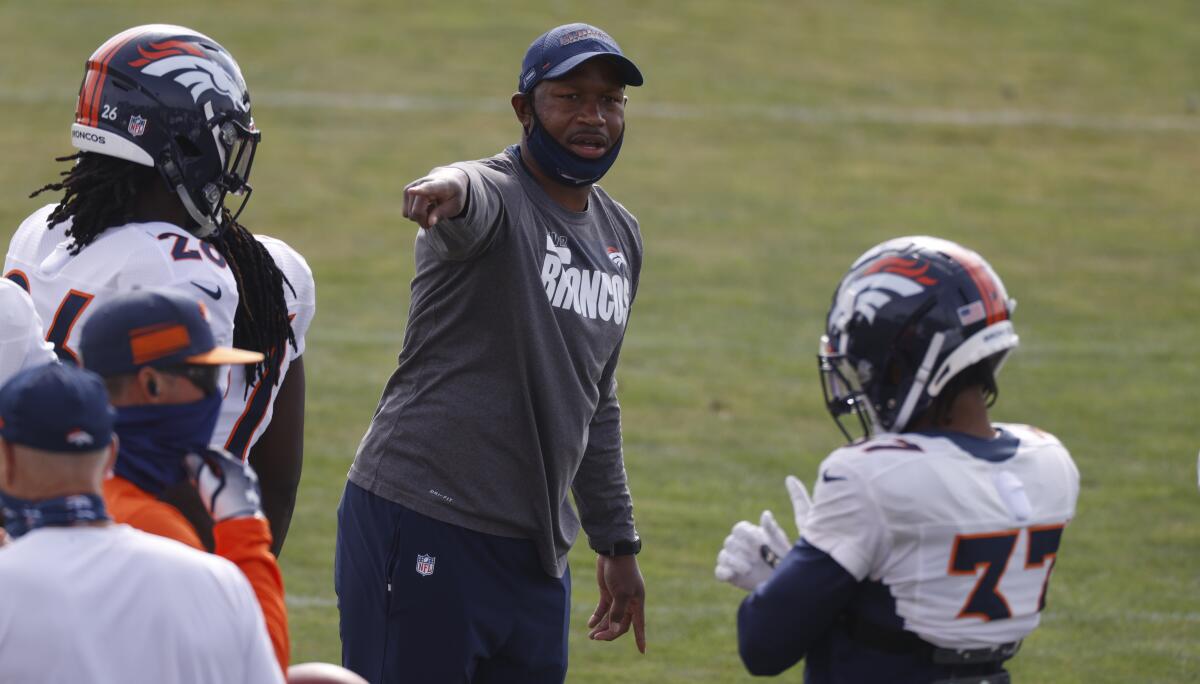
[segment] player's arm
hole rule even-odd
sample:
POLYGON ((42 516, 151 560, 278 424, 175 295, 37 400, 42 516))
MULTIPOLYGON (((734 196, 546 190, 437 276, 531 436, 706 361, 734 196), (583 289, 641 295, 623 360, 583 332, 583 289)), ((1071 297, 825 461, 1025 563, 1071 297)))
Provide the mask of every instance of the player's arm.
POLYGON ((214 522, 215 553, 233 562, 249 580, 262 611, 275 654, 282 669, 286 670, 290 652, 290 641, 282 576, 276 560, 270 551, 271 535, 269 527, 261 512, 258 479, 252 467, 226 452, 211 449, 202 454, 189 454, 185 460, 189 475, 214 522))
POLYGON ((739 653, 748 671, 756 675, 775 675, 787 669, 803 658, 812 646, 832 630, 835 622, 854 597, 859 582, 829 555, 802 540, 784 558, 769 580, 744 599, 738 611, 738 635, 739 653))
POLYGON ((278 557, 289 528, 302 471, 306 386, 303 357, 298 357, 291 362, 275 399, 272 419, 249 453, 248 460, 260 478, 263 512, 269 522, 273 542, 270 550, 278 557))

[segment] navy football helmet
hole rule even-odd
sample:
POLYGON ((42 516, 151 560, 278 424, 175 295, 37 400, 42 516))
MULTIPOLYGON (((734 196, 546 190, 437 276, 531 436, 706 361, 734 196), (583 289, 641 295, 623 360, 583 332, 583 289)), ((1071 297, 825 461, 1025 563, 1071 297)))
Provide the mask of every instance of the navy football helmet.
POLYGON ((842 419, 856 417, 865 436, 886 432, 901 432, 929 406, 955 375, 985 360, 994 376, 1018 341, 1010 317, 1015 307, 998 276, 980 255, 951 241, 922 236, 892 239, 874 247, 857 259, 836 290, 821 341, 818 360, 827 407, 848 439, 854 439, 842 419))
POLYGON ((256 147, 261 137, 251 116, 249 95, 239 67, 231 55, 214 40, 184 27, 158 24, 133 27, 107 40, 87 61, 72 128, 72 144, 81 150, 115 157, 158 169, 197 225, 188 229, 200 238, 220 231, 227 192, 244 197, 235 217, 242 212, 252 190, 248 182, 256 147))

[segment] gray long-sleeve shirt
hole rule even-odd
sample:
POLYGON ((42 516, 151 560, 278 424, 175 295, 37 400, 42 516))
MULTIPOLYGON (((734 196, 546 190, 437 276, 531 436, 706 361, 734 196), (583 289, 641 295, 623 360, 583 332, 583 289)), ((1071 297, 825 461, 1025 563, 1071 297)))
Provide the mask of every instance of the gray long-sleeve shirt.
POLYGON ((516 146, 488 159, 454 164, 470 177, 466 214, 417 233, 416 268, 404 347, 348 476, 355 484, 430 517, 484 533, 534 540, 546 572, 558 578, 566 569, 566 555, 582 524, 594 549, 636 536, 622 453, 620 415, 614 374, 642 262, 642 243, 636 219, 597 186, 592 187, 586 211, 572 213, 551 200, 521 164, 516 146), (568 502, 568 489, 574 489, 578 518, 568 502))

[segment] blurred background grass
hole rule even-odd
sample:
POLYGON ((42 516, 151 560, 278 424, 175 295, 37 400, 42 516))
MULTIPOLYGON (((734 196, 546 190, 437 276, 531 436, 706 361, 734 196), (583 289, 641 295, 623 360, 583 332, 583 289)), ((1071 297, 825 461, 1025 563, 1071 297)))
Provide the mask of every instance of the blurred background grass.
POLYGON ((627 145, 603 186, 641 219, 647 260, 619 372, 628 468, 646 550, 640 558, 648 587, 648 654, 638 657, 631 641, 589 643, 583 626, 595 603, 591 552, 576 548, 570 682, 727 682, 748 680, 736 656, 734 614, 741 593, 711 579, 712 560, 732 522, 789 507, 781 480, 791 471, 808 480, 840 436, 823 411, 813 357, 832 287, 854 257, 878 241, 901 234, 929 233, 963 242, 986 255, 1020 303, 1015 319, 1023 345, 1004 370, 995 418, 1032 423, 1058 434, 1075 454, 1084 477, 1078 517, 1064 539, 1044 620, 1011 667, 1020 682, 1194 682, 1200 669, 1200 543, 1195 432, 1200 275, 1193 266, 1200 240, 1197 143, 1200 133, 1200 5, 1186 1, 1045 0, 1025 3, 914 1, 479 2, 38 2, 0 1, 1 237, 42 202, 25 196, 59 173, 52 157, 71 152, 67 132, 84 59, 107 37, 133 24, 180 23, 209 34, 233 52, 243 66, 263 136, 245 225, 289 242, 307 257, 318 282, 319 309, 309 337, 306 461, 298 508, 282 559, 291 615, 294 662, 340 659, 331 570, 336 505, 350 461, 399 350, 407 309, 414 228, 399 215, 402 185, 439 163, 490 155, 519 135, 508 105, 525 46, 549 26, 579 20, 604 26, 642 68, 648 83, 630 92, 627 145))

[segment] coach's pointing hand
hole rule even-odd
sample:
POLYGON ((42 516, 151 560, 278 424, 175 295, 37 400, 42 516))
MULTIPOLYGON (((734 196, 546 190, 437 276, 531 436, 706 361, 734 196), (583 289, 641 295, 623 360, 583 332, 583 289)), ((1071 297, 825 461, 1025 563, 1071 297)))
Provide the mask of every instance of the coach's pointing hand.
POLYGON ((465 171, 449 167, 439 167, 434 169, 426 176, 409 183, 404 190, 404 200, 403 215, 427 230, 437 224, 440 219, 456 217, 464 210, 466 202, 469 179, 465 171))
POLYGON ((644 620, 645 586, 635 556, 631 555, 606 556, 600 554, 597 558, 597 578, 600 594, 598 606, 588 622, 590 639, 612 641, 627 632, 632 624, 638 651, 645 653, 645 624, 644 620))

